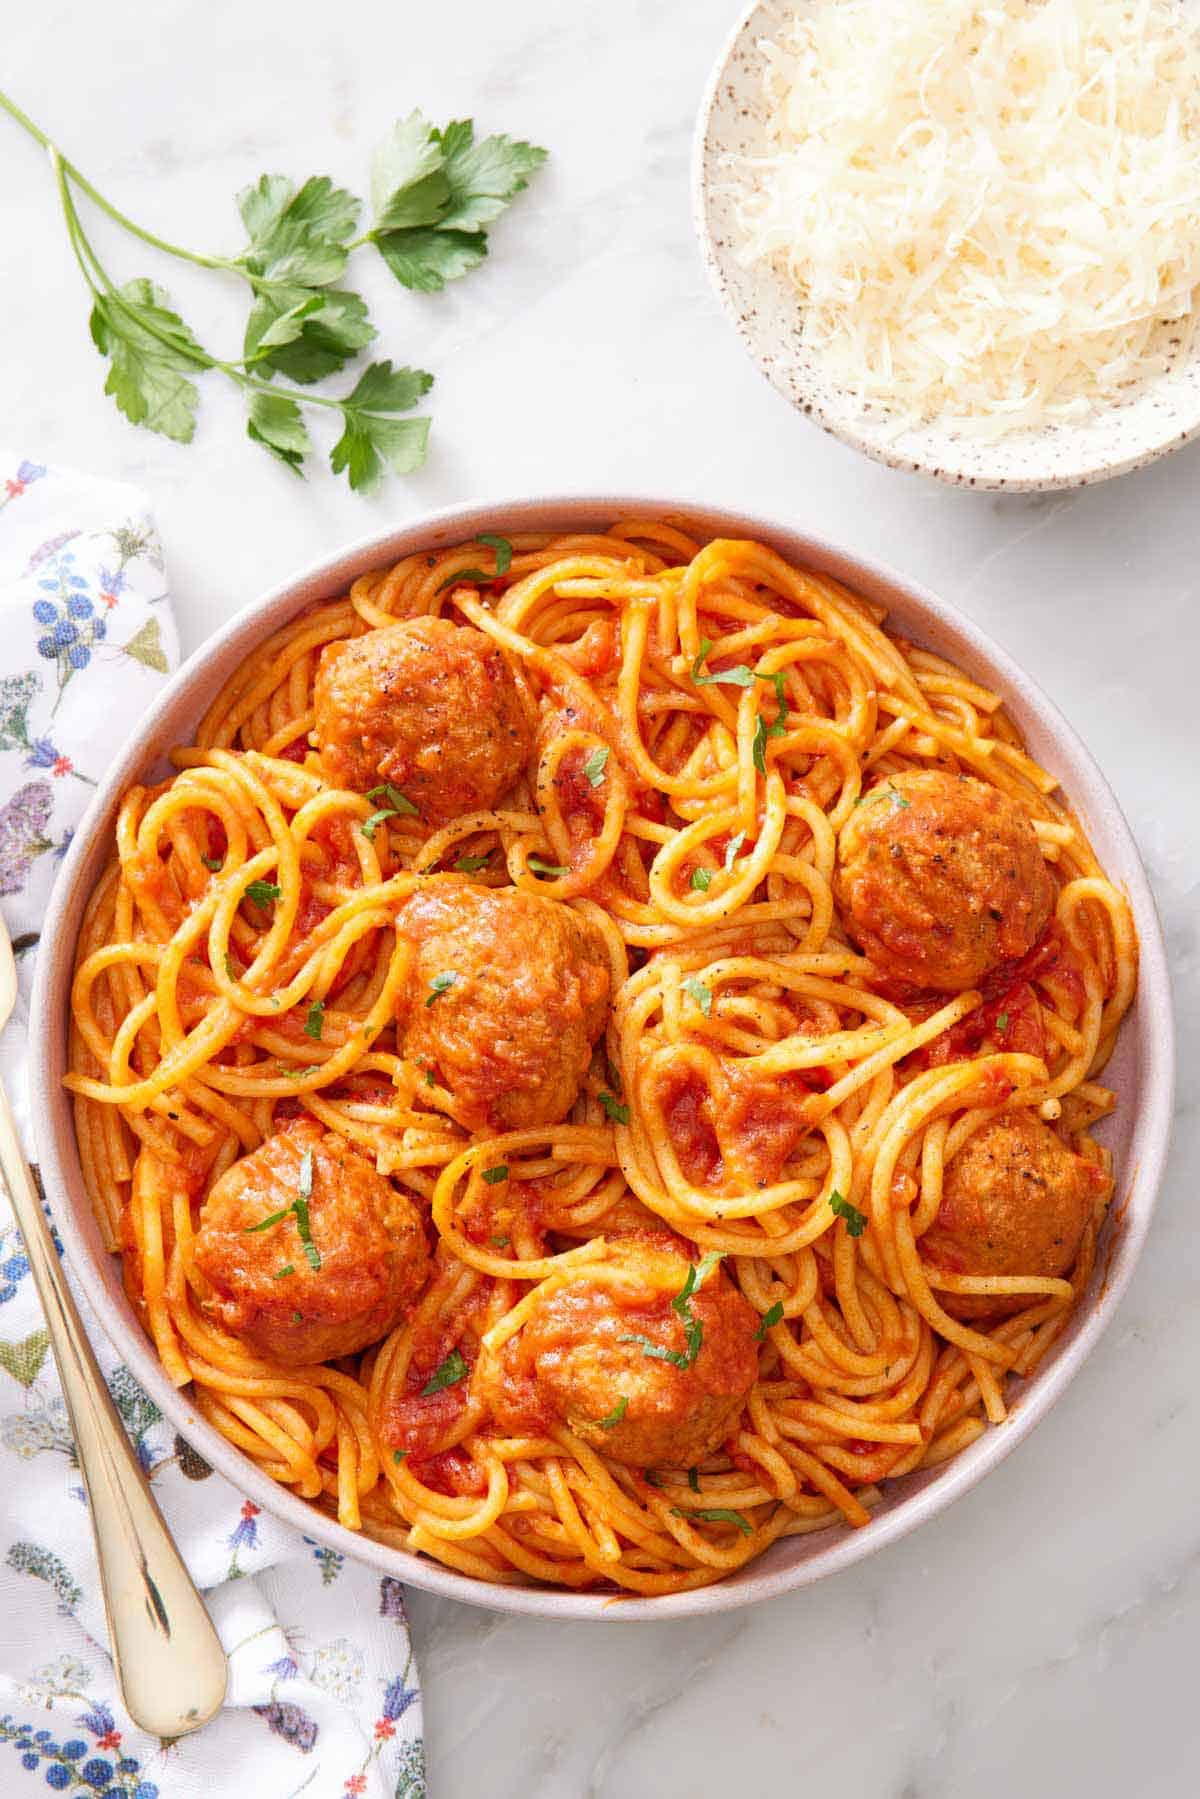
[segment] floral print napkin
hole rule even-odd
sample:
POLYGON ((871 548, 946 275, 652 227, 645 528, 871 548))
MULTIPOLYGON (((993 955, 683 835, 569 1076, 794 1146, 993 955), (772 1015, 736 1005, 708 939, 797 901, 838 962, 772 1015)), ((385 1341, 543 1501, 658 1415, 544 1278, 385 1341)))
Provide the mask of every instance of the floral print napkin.
MULTIPOLYGON (((122 1711, 114 1683, 81 1481, 48 1339, 6 1195, 0 1187, 0 1792, 11 1799, 49 1790, 96 1799, 199 1799, 234 1793, 260 1799, 425 1799, 420 1693, 400 1585, 286 1529, 234 1491, 168 1423, 114 1355, 84 1304, 80 1307, 123 1420, 230 1656, 230 1688, 224 1711, 201 1733, 168 1743, 141 1734, 122 1711)), ((158 540, 143 497, 134 489, 0 453, 0 905, 18 953, 22 995, 12 1024, 0 1040, 0 1070, 29 1144, 22 1066, 30 979, 49 887, 72 833, 109 758, 179 660, 158 540)))

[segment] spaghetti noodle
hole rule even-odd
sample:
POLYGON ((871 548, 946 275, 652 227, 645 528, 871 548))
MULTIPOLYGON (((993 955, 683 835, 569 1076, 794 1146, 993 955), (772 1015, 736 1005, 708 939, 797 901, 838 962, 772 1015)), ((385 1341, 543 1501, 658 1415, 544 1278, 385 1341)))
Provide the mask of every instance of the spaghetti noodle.
MULTIPOLYGON (((671 523, 632 519, 598 534, 492 536, 362 577, 345 597, 307 610, 262 645, 218 695, 168 781, 129 790, 78 944, 70 1073, 82 1165, 101 1225, 165 1369, 231 1444, 343 1523, 479 1578, 659 1595, 719 1580, 781 1536, 867 1522, 883 1482, 948 1459, 1005 1415, 1005 1382, 1036 1369, 1086 1289, 1112 1184, 1108 1155, 1091 1134, 1115 1098, 1098 1080, 1135 987, 1136 947, 1130 914, 1049 775, 1027 755, 999 697, 945 661, 888 633, 877 607, 754 542, 697 542, 671 523), (318 674, 345 645, 371 655, 397 623, 432 617, 471 628, 494 661, 522 771, 500 794, 447 820, 386 774, 364 792, 334 784, 318 674), (972 886, 996 861, 1016 830, 1039 853, 1007 899, 972 886), (504 921, 469 979, 461 947, 490 906, 504 921), (534 1042, 548 1074, 474 1081, 534 1042), (498 1023, 529 969, 542 984, 510 1034, 498 1023), (218 1209, 238 1253, 224 1283, 211 1244, 218 1209), (335 1205, 340 1166, 354 1172, 353 1212, 335 1205), (378 1282, 353 1303, 368 1244, 378 1282), (294 1182, 272 1212, 262 1182, 294 1182), (401 1237, 420 1251, 396 1274, 401 1237), (962 951, 963 977, 937 978, 962 951)), ((383 694, 377 681, 351 747, 366 755, 383 694)))

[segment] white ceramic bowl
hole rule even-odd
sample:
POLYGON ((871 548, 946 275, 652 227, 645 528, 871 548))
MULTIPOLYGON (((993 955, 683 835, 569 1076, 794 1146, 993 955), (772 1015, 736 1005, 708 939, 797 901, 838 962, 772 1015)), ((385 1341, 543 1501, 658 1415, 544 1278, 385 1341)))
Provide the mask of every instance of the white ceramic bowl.
POLYGON ((730 187, 729 157, 760 153, 766 143, 766 111, 762 92, 763 40, 777 39, 797 0, 754 0, 738 21, 716 61, 698 116, 693 163, 693 216, 706 265, 718 295, 751 356, 775 387, 825 430, 888 466, 928 474, 955 485, 1016 491, 1068 488, 1100 481, 1143 466, 1200 434, 1200 349, 1181 366, 1144 387, 1133 400, 1078 424, 1055 425, 1015 434, 994 443, 980 443, 938 422, 894 436, 881 420, 869 418, 829 380, 819 360, 801 343, 799 299, 785 277, 759 265, 749 269, 738 261, 739 234, 730 187))
POLYGON ((264 1508, 321 1542, 431 1591, 479 1605, 549 1617, 659 1618, 724 1610, 800 1587, 862 1559, 936 1514, 1015 1448, 1062 1393, 1108 1325, 1132 1274, 1147 1232, 1166 1155, 1173 1090, 1173 1043, 1169 981, 1160 926, 1138 852, 1110 789, 1082 744, 1049 701, 998 647, 945 603, 882 567, 777 521, 639 495, 603 495, 459 505, 350 547, 290 578, 235 617, 179 672, 138 727, 97 793, 63 864, 45 923, 33 1005, 32 1100, 41 1171, 72 1269, 119 1353, 167 1417, 217 1469, 264 1508), (263 1474, 199 1415, 188 1394, 170 1385, 123 1292, 116 1259, 104 1252, 83 1186, 68 1096, 62 1088, 73 955, 83 909, 112 847, 112 826, 120 795, 131 782, 166 773, 165 752, 187 741, 224 680, 263 639, 312 603, 343 593, 356 576, 418 550, 446 546, 487 531, 581 528, 652 514, 685 520, 696 533, 766 540, 791 560, 836 577, 885 607, 902 632, 1002 691, 1035 756, 1063 779, 1106 869, 1129 892, 1141 944, 1140 996, 1123 1029, 1110 1074, 1121 1104, 1108 1128, 1118 1170, 1117 1197, 1092 1291, 1036 1376, 1013 1395, 1010 1421, 983 1436, 952 1463, 891 1485, 870 1526, 854 1533, 841 1526, 776 1543, 764 1556, 719 1585, 652 1600, 620 1599, 548 1589, 483 1584, 346 1530, 263 1474))

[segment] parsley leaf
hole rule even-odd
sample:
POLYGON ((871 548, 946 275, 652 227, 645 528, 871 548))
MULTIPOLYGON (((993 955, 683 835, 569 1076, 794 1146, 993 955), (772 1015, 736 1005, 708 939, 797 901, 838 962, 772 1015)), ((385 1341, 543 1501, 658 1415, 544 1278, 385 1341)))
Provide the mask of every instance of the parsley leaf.
POLYGON ((701 1491, 700 1486, 698 1469, 694 1466, 688 1469, 687 1473, 687 1477, 689 1488, 697 1494, 701 1491))
POLYGON ((508 573, 513 559, 513 545, 507 538, 489 533, 483 533, 478 535, 475 541, 494 550, 496 557, 496 566, 495 573, 498 578, 508 573))
POLYGON ((308 1011, 303 1028, 305 1034, 312 1039, 319 1041, 322 1037, 325 1009, 325 1002, 317 1000, 313 1002, 308 1011))
POLYGON ((323 1064, 311 1064, 305 1066, 282 1069, 280 1073, 286 1078, 299 1080, 319 1071, 323 1064))
POLYGON ((599 1102, 609 1118, 620 1125, 628 1125, 630 1116, 628 1106, 619 1102, 612 1094, 603 1090, 598 1096, 599 1102))
POLYGON ((467 1363, 456 1347, 436 1368, 420 1392, 420 1397, 430 1396, 463 1380, 469 1372, 467 1363))
POLYGON ((997 1033, 1002 1034, 1007 1031, 1009 1023, 1009 1013, 1006 1011, 999 1014, 996 1019, 996 1029, 997 1033))
POLYGON ((690 1265, 682 1289, 669 1303, 684 1323, 687 1354, 680 1366, 691 1367, 696 1360, 703 1342, 703 1322, 692 1312, 691 1301, 693 1294, 722 1259, 723 1253, 714 1251, 706 1254, 699 1263, 690 1265))
POLYGON ((240 978, 235 964, 231 954, 226 953, 224 957, 224 967, 226 974, 230 980, 236 981, 240 978))
POLYGON ((690 879, 690 885, 693 890, 707 891, 713 878, 713 871, 702 867, 696 867, 692 872, 690 879))
POLYGON ((758 1328, 755 1333, 755 1339, 760 1342, 765 1340, 766 1335, 769 1330, 782 1321, 784 1314, 783 1301, 776 1301, 762 1317, 758 1328))
POLYGON ((745 832, 739 832, 728 842, 724 860, 724 869, 726 873, 731 873, 741 847, 745 840, 745 832))
POLYGON ((509 1170, 507 1164, 500 1164, 488 1168, 482 1171, 482 1179, 489 1184, 496 1184, 508 1180, 509 1170))
POLYGON ((727 684, 746 689, 753 686, 756 676, 745 664, 739 664, 727 669, 713 672, 704 672, 704 665, 713 646, 711 640, 703 639, 700 648, 700 652, 692 666, 691 679, 695 685, 727 684))
POLYGON ((889 780, 886 786, 888 794, 892 801, 894 809, 907 809, 911 803, 895 786, 893 782, 889 780))
POLYGON ((844 1198, 836 1188, 829 1199, 833 1213, 845 1221, 848 1233, 852 1237, 857 1238, 863 1234, 868 1221, 867 1215, 859 1210, 844 1198))
POLYGON ((687 980, 684 984, 685 990, 698 1006, 702 1014, 706 1017, 711 1015, 713 998, 712 991, 708 986, 694 978, 687 980))
POLYGON ((425 1002, 427 1008, 431 1007, 437 999, 455 985, 459 978, 457 971, 445 971, 434 976, 430 982, 430 992, 425 1002))
POLYGON ((181 443, 189 443, 194 435, 198 390, 188 374, 211 367, 214 360, 203 350, 179 315, 171 309, 168 294, 147 279, 138 277, 110 293, 96 294, 89 324, 94 345, 111 363, 104 388, 131 423, 141 425, 181 443))
POLYGON ((673 1506, 672 1514, 688 1521, 697 1520, 708 1522, 725 1522, 734 1524, 741 1533, 749 1536, 753 1534, 752 1526, 742 1514, 732 1509, 719 1507, 689 1510, 673 1506))
POLYGON ((621 1422, 625 1415, 628 1407, 628 1397, 622 1396, 618 1400, 610 1412, 605 1417, 591 1420, 594 1425, 602 1429, 609 1430, 621 1422))
POLYGON ((527 859, 527 866, 537 875, 544 878, 561 878, 571 873, 568 865, 551 864, 539 857, 531 855, 527 859))
POLYGON ((688 1356, 682 1351, 671 1350, 655 1343, 643 1335, 630 1333, 618 1337, 617 1342, 631 1342, 639 1345, 645 1357, 663 1361, 685 1370, 691 1366, 688 1356))
POLYGON ((223 859, 219 857, 201 856, 201 861, 206 868, 213 872, 219 872, 223 867, 223 859))
POLYGON ((752 742, 752 759, 755 767, 761 775, 766 776, 765 748, 768 734, 766 726, 761 714, 756 717, 755 731, 752 742))
POLYGON ((313 1150, 307 1149, 302 1156, 299 1171, 298 1194, 293 1203, 298 1229, 308 1262, 315 1273, 322 1266, 322 1258, 312 1238, 309 1211, 309 1203, 313 1191, 314 1163, 313 1150))
POLYGON ((393 1460, 394 1464, 399 1465, 404 1461, 408 1453, 407 1450, 397 1449, 393 1451, 393 1460))
POLYGON ((547 158, 544 149, 500 135, 475 142, 473 121, 454 121, 439 132, 418 111, 398 123, 376 153, 372 182, 375 223, 371 236, 395 277, 407 288, 434 293, 480 264, 487 252, 486 227, 494 222, 547 158))
POLYGON ((602 783, 611 750, 606 746, 602 746, 593 751, 584 763, 582 771, 592 788, 598 788, 602 783))
POLYGON ((332 450, 330 460, 335 473, 346 470, 352 490, 366 492, 375 487, 389 466, 397 474, 412 473, 424 463, 430 422, 428 418, 398 419, 395 414, 411 410, 432 385, 433 377, 425 371, 405 367, 394 368, 389 360, 370 364, 350 394, 339 402, 346 428, 332 450))
POLYGON ((273 1272, 272 1279, 279 1279, 295 1275, 295 1268, 292 1263, 288 1263, 273 1272))
POLYGON ((405 794, 390 783, 384 783, 368 791, 365 797, 369 800, 374 799, 384 799, 388 807, 396 814, 408 816, 419 816, 419 809, 405 794))
POLYGON ((451 586, 460 585, 488 585, 496 578, 492 573, 472 567, 455 571, 446 577, 435 590, 435 594, 439 594, 451 586))
POLYGON ((453 865, 454 870, 466 873, 474 873, 487 866, 491 858, 491 851, 486 854, 474 856, 464 856, 458 859, 453 865))
POLYGON ((250 900, 257 906, 264 908, 278 900, 281 896, 282 890, 280 886, 263 880, 252 880, 245 889, 245 897, 250 900))
POLYGON ((286 466, 301 476, 303 459, 310 452, 312 445, 297 403, 283 395, 258 391, 251 395, 246 435, 262 445, 286 466))

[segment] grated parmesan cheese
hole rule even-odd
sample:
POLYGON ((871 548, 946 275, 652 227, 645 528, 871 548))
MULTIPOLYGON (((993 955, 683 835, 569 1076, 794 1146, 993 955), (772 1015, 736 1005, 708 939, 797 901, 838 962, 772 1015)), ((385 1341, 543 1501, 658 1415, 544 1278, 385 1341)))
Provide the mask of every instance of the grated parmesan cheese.
POLYGON ((737 197, 744 263, 768 262, 795 283, 804 336, 837 386, 902 429, 939 417, 983 436, 1087 416, 1167 368, 1190 351, 1200 276, 1200 13, 1193 0, 899 0, 810 0, 778 42, 763 45, 770 126, 767 154, 737 163, 737 197))

